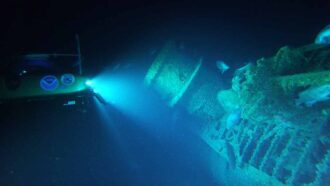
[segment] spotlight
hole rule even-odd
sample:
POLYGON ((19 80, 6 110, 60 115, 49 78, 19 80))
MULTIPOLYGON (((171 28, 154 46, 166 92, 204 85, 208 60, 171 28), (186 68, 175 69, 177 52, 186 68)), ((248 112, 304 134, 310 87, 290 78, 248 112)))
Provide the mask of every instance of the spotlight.
POLYGON ((92 86, 92 84, 93 84, 91 80, 88 80, 84 83, 88 86, 92 86))

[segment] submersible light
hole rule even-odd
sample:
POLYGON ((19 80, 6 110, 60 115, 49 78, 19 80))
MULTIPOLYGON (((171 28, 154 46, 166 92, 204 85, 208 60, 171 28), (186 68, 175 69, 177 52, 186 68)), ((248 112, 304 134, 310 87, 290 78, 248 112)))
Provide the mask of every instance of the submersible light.
POLYGON ((84 83, 88 86, 92 86, 93 85, 92 80, 88 80, 84 83))

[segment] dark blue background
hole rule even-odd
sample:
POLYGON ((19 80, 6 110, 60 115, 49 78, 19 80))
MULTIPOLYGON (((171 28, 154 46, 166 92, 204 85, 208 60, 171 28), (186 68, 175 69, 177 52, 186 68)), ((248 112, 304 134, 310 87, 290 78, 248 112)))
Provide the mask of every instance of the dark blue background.
MULTIPOLYGON (((330 5, 329 1, 241 1, 220 2, 164 1, 96 1, 44 1, 5 1, 1 3, 0 19, 1 23, 0 38, 0 53, 1 57, 34 52, 70 52, 75 50, 74 35, 79 33, 84 63, 84 71, 95 75, 106 67, 126 58, 150 59, 147 56, 160 48, 168 39, 174 39, 188 48, 194 56, 203 56, 206 64, 214 64, 216 60, 220 59, 225 61, 234 68, 252 60, 273 55, 279 47, 286 45, 296 47, 313 42, 317 33, 330 22, 330 5)), ((177 125, 168 128, 160 124, 171 116, 171 111, 167 111, 159 119, 159 127, 148 132, 142 129, 139 124, 114 108, 107 108, 112 121, 104 122, 95 108, 85 114, 45 104, 47 106, 15 105, 3 108, 0 113, 1 130, 0 141, 0 185, 213 185, 220 184, 213 176, 207 164, 207 157, 215 155, 186 125, 177 125)), ((187 120, 182 124, 190 124, 187 120)), ((153 60, 146 60, 149 64, 153 60)))

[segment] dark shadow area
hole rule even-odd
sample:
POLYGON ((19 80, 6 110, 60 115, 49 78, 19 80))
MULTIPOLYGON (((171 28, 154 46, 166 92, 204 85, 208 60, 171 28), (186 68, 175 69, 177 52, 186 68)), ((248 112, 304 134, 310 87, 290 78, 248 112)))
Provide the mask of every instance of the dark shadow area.
POLYGON ((85 113, 67 109, 63 107, 51 107, 47 104, 41 104, 13 105, 2 108, 0 144, 0 150, 2 166, 0 174, 0 185, 7 185, 214 185, 215 183, 204 161, 205 156, 212 151, 196 136, 189 130, 183 126, 172 126, 171 130, 162 126, 158 132, 153 134, 145 131, 135 123, 119 112, 110 107, 106 108, 111 119, 111 124, 102 119, 93 106, 85 113))

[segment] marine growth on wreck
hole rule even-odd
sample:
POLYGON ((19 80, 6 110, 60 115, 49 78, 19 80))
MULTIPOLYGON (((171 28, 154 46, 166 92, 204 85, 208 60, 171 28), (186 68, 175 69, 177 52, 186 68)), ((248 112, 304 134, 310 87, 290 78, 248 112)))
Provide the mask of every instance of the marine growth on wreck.
POLYGON ((246 167, 252 166, 252 168, 262 172, 271 179, 282 184, 314 184, 321 185, 329 181, 329 163, 330 149, 329 130, 330 124, 328 120, 330 104, 329 98, 330 92, 328 88, 330 81, 329 61, 330 57, 330 45, 310 45, 299 48, 282 47, 273 57, 267 59, 263 58, 258 60, 255 64, 250 64, 238 70, 232 81, 232 89, 218 92, 219 102, 224 106, 236 104, 241 110, 242 121, 231 130, 213 130, 213 132, 205 131, 204 136, 212 146, 222 140, 229 141, 235 150, 235 157, 238 161, 237 166, 244 170, 251 170, 246 167), (234 99, 225 99, 229 93, 234 99), (231 103, 222 103, 226 100, 231 103))
POLYGON ((204 141, 218 153, 227 160, 228 164, 224 169, 228 168, 226 175, 219 173, 219 178, 228 179, 231 171, 232 178, 238 180, 243 177, 249 177, 257 183, 266 183, 271 185, 294 184, 292 185, 311 184, 322 185, 330 182, 330 123, 328 119, 330 111, 330 91, 329 87, 330 81, 330 46, 326 44, 312 44, 298 48, 294 48, 286 46, 279 49, 275 55, 269 58, 262 58, 253 63, 248 64, 236 70, 232 79, 232 85, 230 89, 224 90, 213 74, 203 64, 203 59, 194 60, 186 58, 177 48, 174 42, 169 42, 163 49, 155 60, 148 72, 145 79, 146 85, 152 87, 158 91, 168 103, 172 107, 178 106, 185 107, 188 112, 201 120, 198 133, 204 141))

